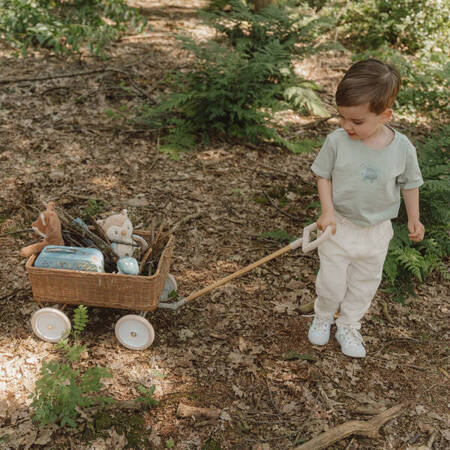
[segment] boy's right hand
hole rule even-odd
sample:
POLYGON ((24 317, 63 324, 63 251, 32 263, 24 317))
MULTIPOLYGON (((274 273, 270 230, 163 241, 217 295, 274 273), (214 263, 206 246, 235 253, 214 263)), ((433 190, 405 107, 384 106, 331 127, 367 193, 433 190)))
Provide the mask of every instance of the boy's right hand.
POLYGON ((322 231, 326 231, 324 230, 329 226, 333 227, 332 228, 332 234, 335 235, 336 231, 336 218, 334 213, 322 213, 318 220, 317 221, 317 228, 322 231))

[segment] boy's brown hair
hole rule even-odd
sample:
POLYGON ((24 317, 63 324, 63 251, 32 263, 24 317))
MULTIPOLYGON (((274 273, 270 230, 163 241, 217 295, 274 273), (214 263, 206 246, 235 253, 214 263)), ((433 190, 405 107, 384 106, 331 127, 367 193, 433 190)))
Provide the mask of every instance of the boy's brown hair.
POLYGON ((351 66, 339 84, 335 96, 337 106, 357 106, 365 103, 369 103, 369 111, 379 114, 392 106, 396 98, 400 88, 401 78, 397 69, 393 66, 375 59, 369 59, 360 61, 351 66))

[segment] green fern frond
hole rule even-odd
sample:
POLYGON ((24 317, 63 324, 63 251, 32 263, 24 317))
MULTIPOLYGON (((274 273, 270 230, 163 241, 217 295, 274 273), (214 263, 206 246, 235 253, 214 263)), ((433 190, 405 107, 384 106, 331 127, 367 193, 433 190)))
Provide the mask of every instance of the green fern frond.
POLYGON ((396 249, 392 251, 392 255, 396 258, 400 265, 404 268, 421 282, 423 281, 422 272, 425 268, 425 264, 424 259, 420 252, 413 248, 409 247, 407 247, 400 249, 396 249))
POLYGON ((88 322, 88 309, 84 305, 80 305, 74 310, 73 325, 73 329, 74 333, 81 333, 85 328, 88 322))

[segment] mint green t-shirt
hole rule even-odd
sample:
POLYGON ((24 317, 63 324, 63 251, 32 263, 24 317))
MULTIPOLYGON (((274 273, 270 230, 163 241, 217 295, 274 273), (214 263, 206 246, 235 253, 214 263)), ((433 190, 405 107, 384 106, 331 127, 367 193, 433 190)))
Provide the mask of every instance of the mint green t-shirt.
POLYGON ((417 160, 415 148, 406 136, 394 130, 394 139, 388 146, 380 150, 375 150, 368 147, 360 140, 351 140, 343 128, 339 128, 328 135, 312 166, 312 171, 320 177, 332 180, 332 187, 333 203, 338 214, 358 225, 365 226, 373 225, 388 219, 397 217, 400 204, 400 190, 417 188, 422 185, 423 181, 417 160))

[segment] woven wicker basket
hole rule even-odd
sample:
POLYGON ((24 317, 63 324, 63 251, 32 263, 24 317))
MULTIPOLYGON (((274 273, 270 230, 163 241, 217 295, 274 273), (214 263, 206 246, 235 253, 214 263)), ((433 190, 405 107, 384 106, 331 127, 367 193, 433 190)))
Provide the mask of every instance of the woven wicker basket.
MULTIPOLYGON (((156 272, 150 276, 137 276, 118 274, 87 272, 70 270, 38 268, 33 266, 36 256, 30 257, 26 264, 32 288, 34 300, 39 303, 80 304, 88 306, 151 311, 156 309, 167 278, 169 273, 170 265, 174 244, 174 237, 170 236, 160 258, 156 272)), ((145 231, 134 231, 148 241, 150 233, 145 231)))

